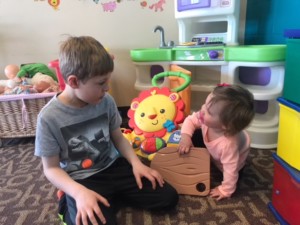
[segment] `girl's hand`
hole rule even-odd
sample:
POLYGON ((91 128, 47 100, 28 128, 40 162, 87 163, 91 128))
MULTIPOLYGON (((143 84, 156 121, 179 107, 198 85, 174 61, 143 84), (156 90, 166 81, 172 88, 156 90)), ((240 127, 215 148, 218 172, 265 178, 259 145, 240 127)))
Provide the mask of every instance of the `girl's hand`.
POLYGON ((101 210, 98 204, 99 202, 103 204, 104 206, 109 207, 111 207, 110 206, 106 198, 105 198, 93 191, 86 188, 85 187, 82 191, 78 192, 78 193, 75 197, 76 204, 77 208, 76 223, 76 225, 88 225, 88 220, 94 225, 98 225, 96 218, 97 217, 100 219, 103 224, 105 224, 106 220, 103 215, 101 210))
POLYGON ((227 197, 222 194, 219 190, 218 187, 215 188, 210 191, 210 196, 214 198, 218 201, 222 199, 227 198, 227 197))
POLYGON ((133 172, 139 189, 142 189, 142 183, 141 178, 144 177, 148 179, 152 184, 152 188, 155 189, 157 184, 156 182, 158 182, 159 186, 162 187, 164 183, 164 182, 163 178, 159 172, 143 164, 142 162, 138 161, 136 163, 132 165, 133 168, 133 172))
POLYGON ((186 134, 182 133, 181 136, 180 142, 179 143, 178 150, 179 154, 184 154, 189 152, 191 147, 193 147, 193 144, 190 136, 186 134))

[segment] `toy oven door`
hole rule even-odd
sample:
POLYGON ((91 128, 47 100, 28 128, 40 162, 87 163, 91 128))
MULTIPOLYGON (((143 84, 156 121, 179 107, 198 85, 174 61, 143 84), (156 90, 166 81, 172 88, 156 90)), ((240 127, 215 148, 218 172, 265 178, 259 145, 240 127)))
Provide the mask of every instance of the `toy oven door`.
POLYGON ((204 8, 209 8, 211 5, 211 0, 177 0, 177 9, 179 12, 193 9, 204 8))

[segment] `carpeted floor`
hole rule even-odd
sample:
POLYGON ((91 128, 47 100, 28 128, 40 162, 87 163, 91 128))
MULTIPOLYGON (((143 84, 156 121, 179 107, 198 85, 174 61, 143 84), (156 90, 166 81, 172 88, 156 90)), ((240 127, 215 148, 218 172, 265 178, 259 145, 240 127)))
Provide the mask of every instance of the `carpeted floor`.
MULTIPOLYGON (((279 224, 269 209, 267 205, 271 200, 273 169, 272 150, 266 150, 252 149, 242 176, 238 185, 238 189, 232 198, 217 202, 213 199, 209 197, 185 196, 180 196, 180 200, 176 209, 170 212, 152 213, 146 211, 129 208, 122 209, 118 214, 119 225, 219 225, 217 224, 232 225, 256 225, 263 224, 268 225, 279 224)), ((1 187, 0 192, 0 225, 56 225, 60 224, 57 218, 56 190, 45 178, 42 172, 41 160, 33 155, 33 145, 29 143, 26 144, 0 148, 0 183, 1 187)), ((221 180, 221 174, 214 168, 212 168, 211 175, 211 187, 216 186, 221 180)))

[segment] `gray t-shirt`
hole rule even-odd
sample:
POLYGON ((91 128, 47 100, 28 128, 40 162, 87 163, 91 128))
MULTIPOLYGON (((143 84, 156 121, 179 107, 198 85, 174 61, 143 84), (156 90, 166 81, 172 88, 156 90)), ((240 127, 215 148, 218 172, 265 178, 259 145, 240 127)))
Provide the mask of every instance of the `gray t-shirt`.
POLYGON ((35 156, 47 157, 59 155, 60 161, 60 166, 74 179, 84 179, 110 166, 120 155, 110 139, 110 132, 120 127, 121 122, 121 118, 114 100, 109 94, 106 94, 99 104, 95 105, 88 105, 82 108, 73 108, 62 104, 55 95, 42 110, 38 115, 35 146, 35 156))

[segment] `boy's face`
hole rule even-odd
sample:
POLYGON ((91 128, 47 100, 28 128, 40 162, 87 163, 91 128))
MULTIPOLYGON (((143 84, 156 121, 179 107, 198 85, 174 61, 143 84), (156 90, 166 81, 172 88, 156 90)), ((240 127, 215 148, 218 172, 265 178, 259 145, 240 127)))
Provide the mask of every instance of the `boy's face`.
POLYGON ((76 92, 77 98, 83 102, 94 105, 99 103, 102 99, 107 91, 109 91, 109 80, 110 82, 111 73, 107 73, 109 74, 94 77, 89 79, 84 83, 80 81, 79 82, 78 89, 76 89, 76 92))

